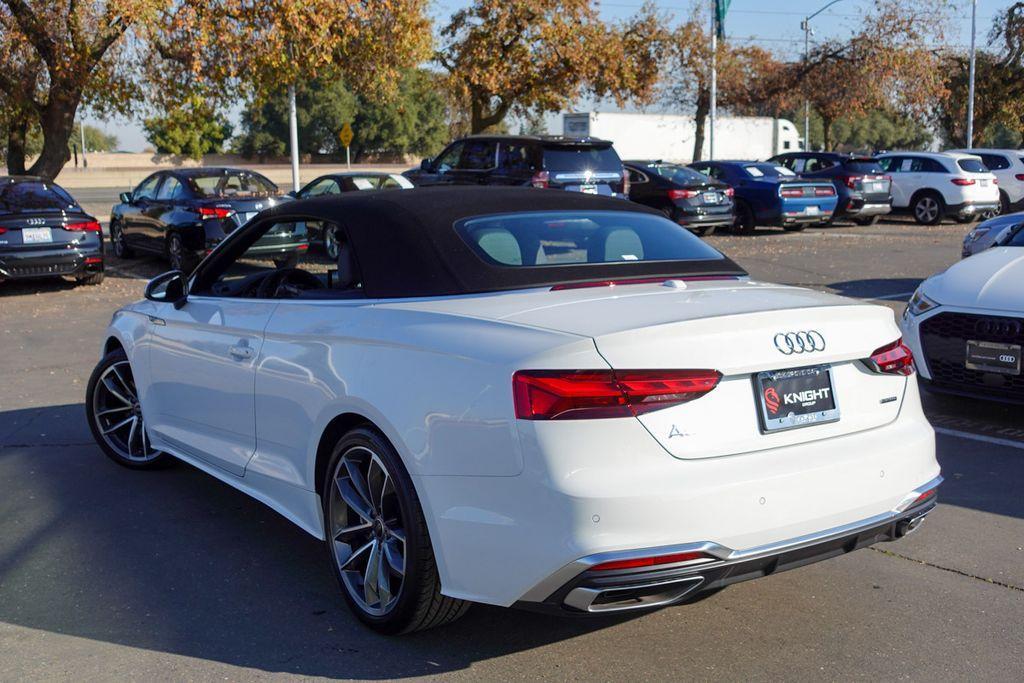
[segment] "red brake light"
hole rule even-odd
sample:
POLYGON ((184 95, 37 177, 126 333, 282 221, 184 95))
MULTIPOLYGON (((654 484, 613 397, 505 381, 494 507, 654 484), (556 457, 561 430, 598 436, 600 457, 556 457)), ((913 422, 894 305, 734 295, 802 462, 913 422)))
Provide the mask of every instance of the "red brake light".
POLYGON ((619 570, 679 563, 697 560, 711 560, 718 559, 701 552, 685 552, 659 556, 627 559, 601 563, 591 567, 591 571, 602 571, 619 570))
POLYGON ((785 188, 780 191, 781 196, 790 198, 801 197, 803 196, 803 190, 798 188, 796 189, 785 189, 785 188))
POLYGON ((687 402, 703 396, 715 388, 722 374, 714 370, 538 370, 516 372, 513 376, 513 392, 516 418, 532 420, 583 419, 629 417, 687 402))
POLYGON ((974 179, 966 178, 952 178, 951 181, 954 184, 960 186, 969 186, 974 185, 976 181, 974 179))
POLYGON ((1015 177, 1016 180, 1020 181, 1024 181, 1024 174, 1016 174, 1015 177))
POLYGON ((874 351, 866 362, 876 372, 884 374, 894 374, 908 376, 914 373, 914 360, 911 350, 903 342, 902 337, 893 342, 874 351))
POLYGON ((99 232, 101 231, 100 223, 93 221, 86 221, 84 222, 80 222, 67 224, 63 229, 70 231, 99 232))
POLYGON ((994 185, 998 185, 999 183, 998 179, 997 178, 993 178, 992 180, 992 184, 994 185))
POLYGON ((834 187, 815 187, 815 196, 821 197, 826 196, 835 196, 835 191, 834 187))
POLYGON ((730 187, 726 187, 723 192, 726 196, 731 198, 734 197, 735 193, 734 188, 730 187))
POLYGON ((235 212, 233 209, 225 207, 199 207, 198 212, 202 219, 208 219, 213 218, 222 219, 232 216, 235 212))
POLYGON ((695 190, 685 189, 668 189, 668 197, 672 200, 692 199, 698 196, 699 192, 695 190))
POLYGON ((538 171, 531 177, 531 185, 536 188, 549 188, 549 172, 542 170, 542 171, 538 171))
POLYGON ((854 189, 856 188, 856 183, 867 178, 860 176, 845 176, 844 179, 845 183, 849 188, 854 189))
POLYGON ((7 232, 7 229, 2 227, 0 227, 0 234, 3 234, 7 232))

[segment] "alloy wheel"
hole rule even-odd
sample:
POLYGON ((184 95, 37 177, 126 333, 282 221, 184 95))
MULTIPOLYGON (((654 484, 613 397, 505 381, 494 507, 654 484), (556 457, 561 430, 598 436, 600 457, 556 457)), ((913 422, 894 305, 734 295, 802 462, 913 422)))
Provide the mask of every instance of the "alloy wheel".
POLYGON ((137 463, 151 462, 163 454, 153 448, 146 433, 144 420, 129 362, 124 360, 112 364, 101 374, 92 397, 94 419, 99 433, 107 445, 125 460, 137 463))
POLYGON ((125 253, 125 246, 123 230, 116 222, 111 225, 111 240, 114 253, 116 257, 123 258, 125 253))
POLYGON ((329 258, 336 261, 338 257, 339 248, 337 238, 336 229, 332 226, 324 229, 324 234, 323 238, 324 242, 324 248, 326 253, 329 258))
POLYGON ((331 477, 328 510, 329 530, 335 561, 345 589, 358 606, 370 615, 381 616, 391 611, 397 603, 403 586, 406 568, 406 536, 399 502, 393 478, 378 455, 365 446, 354 446, 342 455, 331 477))
POLYGON ((932 196, 926 196, 919 199, 915 206, 915 215, 920 222, 925 223, 931 223, 935 221, 938 216, 939 210, 938 202, 932 196))
POLYGON ((167 250, 169 262, 173 270, 184 270, 184 247, 180 239, 177 235, 173 235, 169 238, 167 250))

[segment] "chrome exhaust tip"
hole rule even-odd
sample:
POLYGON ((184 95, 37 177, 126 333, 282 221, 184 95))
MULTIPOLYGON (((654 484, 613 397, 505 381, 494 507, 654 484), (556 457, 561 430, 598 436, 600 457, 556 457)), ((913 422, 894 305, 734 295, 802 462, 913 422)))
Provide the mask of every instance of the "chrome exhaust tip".
POLYGON ((895 538, 902 538, 909 535, 918 529, 926 516, 927 516, 928 512, 926 512, 914 517, 901 521, 896 525, 895 534, 895 538))
POLYGON ((593 613, 609 613, 644 608, 650 608, 667 605, 678 601, 693 591, 704 582, 704 576, 689 576, 684 578, 633 585, 628 585, 605 588, 577 587, 568 593, 563 601, 566 606, 582 611, 593 613))

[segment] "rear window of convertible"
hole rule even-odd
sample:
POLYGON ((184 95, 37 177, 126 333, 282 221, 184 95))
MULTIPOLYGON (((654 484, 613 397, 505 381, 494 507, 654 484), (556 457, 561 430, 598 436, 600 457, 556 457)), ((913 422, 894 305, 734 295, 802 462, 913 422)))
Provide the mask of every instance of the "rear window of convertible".
POLYGON ((474 217, 457 222, 455 228, 475 253, 489 264, 507 267, 624 263, 657 261, 722 260, 722 254, 702 241, 687 230, 664 218, 649 214, 620 211, 565 211, 561 212, 525 212, 474 217))

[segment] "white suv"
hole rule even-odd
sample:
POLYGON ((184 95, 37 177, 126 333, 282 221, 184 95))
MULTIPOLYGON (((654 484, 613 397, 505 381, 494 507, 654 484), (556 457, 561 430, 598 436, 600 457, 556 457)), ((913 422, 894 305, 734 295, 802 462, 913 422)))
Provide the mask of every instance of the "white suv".
POLYGON ((1001 207, 999 212, 1004 214, 1024 209, 1024 151, 1011 149, 981 149, 977 148, 972 150, 947 150, 947 153, 957 153, 972 154, 980 157, 985 165, 996 177, 998 181, 1001 207))
POLYGON ((910 212, 918 223, 928 225, 938 224, 947 215, 961 222, 970 222, 980 215, 998 209, 1000 201, 997 177, 987 169, 979 156, 972 154, 916 152, 889 152, 878 156, 879 165, 893 178, 891 188, 894 212, 910 212))

